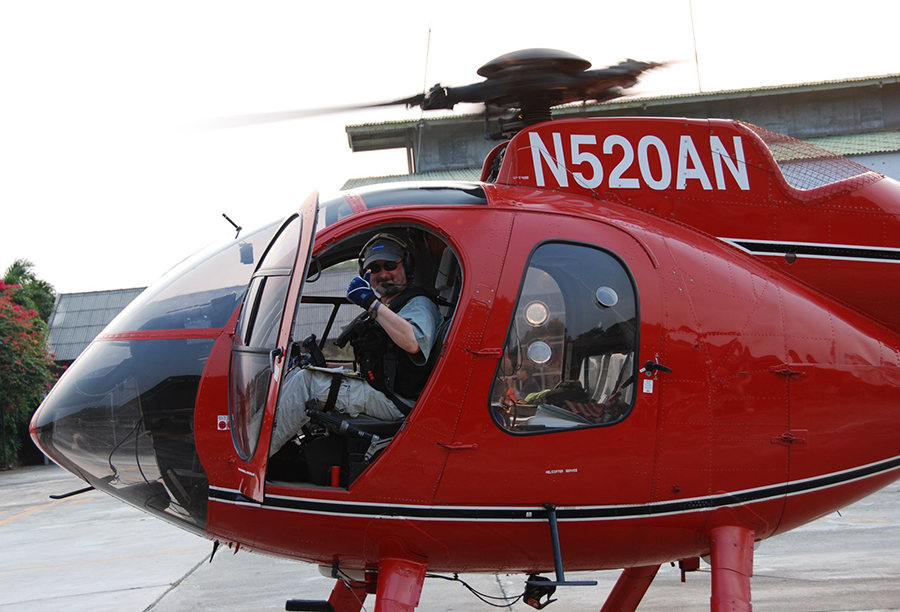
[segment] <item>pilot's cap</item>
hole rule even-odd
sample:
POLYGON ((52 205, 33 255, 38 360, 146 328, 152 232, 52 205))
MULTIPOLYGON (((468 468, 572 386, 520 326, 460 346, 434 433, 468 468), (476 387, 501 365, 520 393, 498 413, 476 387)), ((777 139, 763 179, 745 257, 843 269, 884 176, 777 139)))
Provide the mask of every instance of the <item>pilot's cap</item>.
POLYGON ((363 270, 368 269, 371 264, 376 261, 396 261, 404 258, 405 253, 400 244, 393 240, 387 238, 385 239, 379 239, 373 242, 365 248, 362 254, 363 260, 363 270))

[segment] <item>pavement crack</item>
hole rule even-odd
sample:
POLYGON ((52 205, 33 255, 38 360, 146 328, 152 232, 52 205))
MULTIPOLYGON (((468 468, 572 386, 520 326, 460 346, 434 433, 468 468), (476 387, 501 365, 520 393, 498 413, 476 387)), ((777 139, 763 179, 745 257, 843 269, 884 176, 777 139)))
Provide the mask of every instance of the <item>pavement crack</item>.
POLYGON ((209 557, 207 556, 200 560, 197 564, 187 571, 184 575, 174 582, 153 602, 146 608, 145 607, 144 612, 151 612, 166 596, 180 585, 203 565, 209 561, 209 557))
MULTIPOLYGON (((508 600, 506 601, 511 601, 513 598, 509 596, 504 587, 499 575, 495 574, 494 576, 501 594, 502 598, 508 600)), ((505 606, 507 610, 512 610, 512 603, 510 603, 505 606)))

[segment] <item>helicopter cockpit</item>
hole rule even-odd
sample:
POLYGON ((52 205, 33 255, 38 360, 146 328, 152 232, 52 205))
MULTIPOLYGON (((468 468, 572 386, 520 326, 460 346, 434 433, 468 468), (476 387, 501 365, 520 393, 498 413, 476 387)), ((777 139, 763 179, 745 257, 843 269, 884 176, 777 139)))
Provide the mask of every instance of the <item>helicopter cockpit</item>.
POLYGON ((613 255, 594 246, 574 243, 548 242, 541 245, 532 253, 492 390, 492 411, 495 421, 508 431, 517 434, 537 433, 575 427, 614 424, 625 418, 633 405, 635 394, 638 309, 633 281, 623 263, 613 255))
MULTIPOLYGON (((384 225, 369 228, 331 245, 314 257, 310 263, 302 295, 295 311, 284 376, 295 367, 313 366, 350 371, 357 370, 351 340, 367 322, 367 314, 347 300, 347 288, 352 278, 359 274, 358 253, 372 237, 381 233, 388 233, 402 240, 408 247, 411 263, 411 283, 425 291, 438 306, 444 322, 436 335, 429 363, 433 365, 440 353, 462 284, 462 275, 457 256, 443 238, 424 227, 384 225)), ((325 486, 347 486, 377 457, 404 425, 405 419, 386 421, 362 414, 354 417, 327 411, 315 414, 300 434, 278 449, 271 449, 266 478, 271 482, 325 486)), ((280 402, 274 416, 278 420, 280 402)))

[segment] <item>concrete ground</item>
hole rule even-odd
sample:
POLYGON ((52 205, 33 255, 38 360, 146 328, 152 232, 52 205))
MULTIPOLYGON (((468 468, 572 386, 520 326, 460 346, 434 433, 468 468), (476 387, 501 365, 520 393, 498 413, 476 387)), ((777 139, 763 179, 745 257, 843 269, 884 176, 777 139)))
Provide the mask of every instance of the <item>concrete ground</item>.
MULTIPOLYGON (((102 612, 111 611, 178 612, 283 610, 286 598, 326 599, 333 582, 320 576, 316 567, 242 552, 218 551, 213 563, 207 563, 212 543, 157 520, 96 491, 62 500, 50 500, 48 496, 83 487, 82 482, 52 464, 0 473, 0 612, 28 612, 56 610, 102 612)), ((752 585, 755 612, 861 612, 900 611, 900 483, 895 483, 880 493, 793 532, 762 543, 755 555, 755 574, 752 585)), ((708 611, 710 574, 705 569, 689 574, 684 584, 677 568, 663 567, 638 610, 642 612, 708 611)), ((597 579, 599 586, 559 588, 551 612, 596 612, 617 577, 616 571, 589 574, 567 574, 567 579, 597 579)), ((459 583, 428 578, 418 610, 425 612, 490 610, 459 583)), ((475 589, 495 597, 520 594, 525 576, 463 575, 475 589)), ((520 602, 505 609, 521 612, 533 609, 520 602)), ((366 609, 372 610, 375 597, 369 596, 366 609)))

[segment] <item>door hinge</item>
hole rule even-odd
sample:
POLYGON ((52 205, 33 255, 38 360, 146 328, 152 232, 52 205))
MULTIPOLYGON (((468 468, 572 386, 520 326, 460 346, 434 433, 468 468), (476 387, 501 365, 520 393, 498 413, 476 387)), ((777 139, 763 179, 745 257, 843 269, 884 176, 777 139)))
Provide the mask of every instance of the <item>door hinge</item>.
POLYGON ((476 350, 471 349, 467 347, 466 351, 476 356, 481 357, 498 357, 502 356, 503 352, 502 348, 484 348, 476 350))
POLYGON ((774 373, 788 378, 792 380, 795 380, 805 375, 805 373, 797 370, 792 369, 786 364, 782 364, 780 365, 771 367, 770 371, 774 373))
POLYGON ((478 447, 477 443, 461 443, 457 442, 449 443, 444 443, 438 442, 437 444, 442 447, 448 450, 476 450, 478 447))
POLYGON ((808 430, 788 430, 788 431, 770 440, 775 444, 781 444, 795 448, 801 448, 805 447, 807 440, 808 430))

